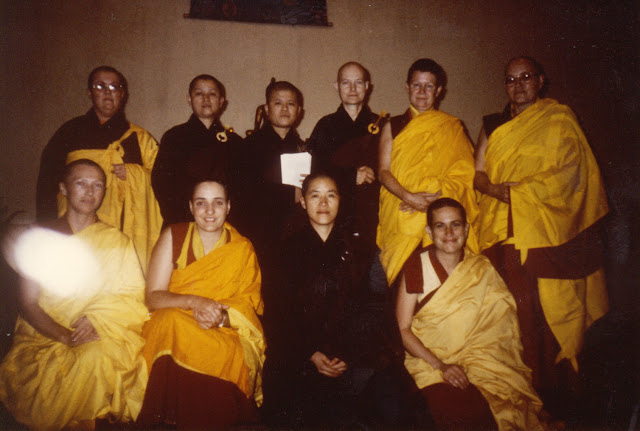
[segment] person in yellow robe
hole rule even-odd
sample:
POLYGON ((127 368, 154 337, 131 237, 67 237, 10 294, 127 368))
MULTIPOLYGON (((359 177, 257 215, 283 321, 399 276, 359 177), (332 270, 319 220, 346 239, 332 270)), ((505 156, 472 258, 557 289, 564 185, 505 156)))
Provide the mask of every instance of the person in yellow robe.
POLYGON ((66 200, 58 191, 56 185, 66 164, 79 159, 89 159, 98 163, 107 174, 105 197, 97 213, 101 221, 119 229, 132 239, 145 272, 151 252, 161 231, 162 221, 160 210, 151 186, 151 173, 158 150, 158 142, 144 129, 126 120, 124 109, 128 95, 127 81, 119 71, 109 66, 99 66, 89 74, 87 93, 92 105, 88 112, 65 123, 53 136, 42 153, 36 198, 37 218, 40 222, 55 219, 66 212, 66 200))
MULTIPOLYGON (((455 198, 465 206, 470 222, 473 227, 478 211, 473 186, 473 149, 459 119, 436 109, 436 105, 446 83, 445 73, 441 66, 431 59, 419 59, 409 69, 406 86, 411 106, 412 119, 394 139, 392 132, 392 121, 386 123, 381 133, 379 153, 379 179, 383 186, 380 193, 380 205, 377 243, 381 250, 381 259, 390 284, 395 280, 407 258, 420 242, 427 246, 431 242, 425 231, 425 212, 429 204, 441 196, 455 198)), ((476 251, 476 234, 472 226, 468 247, 476 251)))
POLYGON ((195 186, 189 206, 196 222, 171 225, 164 230, 153 252, 147 280, 147 303, 153 314, 143 331, 146 342, 143 354, 151 373, 143 407, 138 422, 145 427, 160 423, 170 423, 186 429, 220 429, 236 423, 255 419, 255 406, 262 402, 261 374, 265 348, 263 331, 257 315, 262 313, 261 276, 252 244, 225 221, 230 208, 226 187, 218 181, 202 181, 195 186))
POLYGON ((435 424, 438 430, 459 429, 543 430, 537 416, 542 404, 531 385, 531 372, 522 361, 515 301, 497 272, 485 256, 475 254, 464 248, 469 229, 464 208, 459 202, 449 198, 441 198, 431 203, 427 211, 428 225, 426 229, 433 242, 428 248, 417 248, 407 261, 401 275, 396 313, 402 338, 406 351, 405 366, 426 398, 435 424))
POLYGON ((562 416, 562 412, 552 406, 561 407, 567 403, 567 375, 575 375, 585 330, 608 311, 608 302, 603 267, 603 252, 600 237, 601 221, 608 211, 607 199, 597 163, 575 116, 570 108, 551 99, 539 97, 545 83, 544 70, 533 58, 519 57, 510 61, 505 70, 505 88, 510 100, 504 113, 486 117, 476 153, 476 187, 479 192, 479 246, 496 267, 516 298, 524 348, 524 360, 533 371, 534 385, 552 414, 562 416))
POLYGON ((13 262, 21 275, 20 290, 20 315, 17 321, 13 345, 0 366, 0 400, 18 421, 35 430, 93 429, 96 417, 125 422, 135 419, 141 407, 147 378, 146 363, 140 354, 145 340, 141 336, 142 325, 149 315, 144 303, 144 278, 131 240, 119 231, 99 221, 95 214, 104 194, 105 176, 101 168, 91 160, 79 160, 67 166, 59 189, 69 203, 64 217, 27 230, 14 245, 8 260, 13 262))

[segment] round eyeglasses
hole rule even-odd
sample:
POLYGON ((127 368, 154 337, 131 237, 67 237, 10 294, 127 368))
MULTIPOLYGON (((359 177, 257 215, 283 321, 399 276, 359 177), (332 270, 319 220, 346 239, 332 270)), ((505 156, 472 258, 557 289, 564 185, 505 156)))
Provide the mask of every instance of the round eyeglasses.
POLYGON ((505 77, 505 79, 504 83, 508 86, 513 85, 517 82, 521 83, 522 84, 527 84, 533 80, 535 78, 539 76, 539 73, 530 72, 527 72, 517 77, 509 76, 505 77))
POLYGON ((120 84, 107 84, 103 82, 97 82, 92 85, 92 88, 100 92, 104 92, 108 90, 111 92, 122 89, 122 85, 120 84))

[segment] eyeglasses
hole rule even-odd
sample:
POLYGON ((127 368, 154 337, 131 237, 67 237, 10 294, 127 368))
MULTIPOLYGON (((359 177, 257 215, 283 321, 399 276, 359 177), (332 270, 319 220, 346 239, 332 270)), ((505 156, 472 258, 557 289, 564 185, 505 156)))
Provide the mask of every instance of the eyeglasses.
POLYGON ((107 84, 103 82, 97 82, 92 85, 92 88, 100 92, 104 92, 108 89, 111 92, 122 89, 122 85, 120 84, 107 84))
POLYGON ((517 77, 509 76, 505 77, 505 79, 504 83, 508 86, 513 85, 517 82, 519 82, 522 84, 527 84, 533 80, 535 78, 539 76, 539 73, 531 73, 527 72, 517 77))

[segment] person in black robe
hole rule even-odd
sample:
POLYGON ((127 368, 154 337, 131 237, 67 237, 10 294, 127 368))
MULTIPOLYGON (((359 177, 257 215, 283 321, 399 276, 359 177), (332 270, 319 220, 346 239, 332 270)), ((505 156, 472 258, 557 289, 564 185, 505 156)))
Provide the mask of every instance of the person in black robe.
POLYGON ((232 223, 240 233, 250 239, 255 249, 260 265, 264 282, 269 279, 273 265, 274 248, 284 233, 291 231, 289 225, 295 217, 296 212, 302 212, 299 202, 300 196, 300 188, 282 182, 281 155, 287 153, 298 153, 304 145, 295 128, 302 112, 302 93, 290 82, 272 80, 266 90, 266 104, 262 106, 265 123, 244 139, 238 150, 234 155, 234 185, 238 198, 234 203, 237 217, 232 223))
POLYGON ((309 139, 309 150, 313 156, 312 170, 330 171, 337 176, 343 195, 342 207, 347 223, 374 248, 378 221, 379 188, 381 184, 377 181, 378 151, 378 134, 384 122, 382 118, 372 112, 366 102, 370 86, 369 72, 357 62, 349 62, 341 66, 334 86, 342 102, 337 111, 322 118, 316 125, 309 139))
MULTIPOLYGON (((216 178, 226 183, 230 183, 230 148, 239 145, 241 138, 219 122, 226 103, 225 88, 217 79, 210 75, 198 75, 191 81, 187 100, 193 111, 188 121, 172 128, 163 135, 152 173, 152 184, 164 221, 164 226, 177 223, 194 221, 184 196, 188 196, 196 183, 205 178, 216 178)), ((233 210, 228 220, 233 223, 233 210)))
POLYGON ((341 199, 336 181, 326 174, 316 172, 308 176, 303 183, 301 202, 309 218, 302 228, 284 241, 280 255, 278 288, 265 297, 265 316, 272 324, 264 329, 268 342, 263 379, 264 403, 262 411, 266 424, 279 429, 283 427, 322 427, 346 429, 371 426, 405 426, 410 419, 403 409, 410 408, 405 393, 413 385, 403 365, 402 347, 390 300, 386 277, 376 252, 336 222, 341 199))

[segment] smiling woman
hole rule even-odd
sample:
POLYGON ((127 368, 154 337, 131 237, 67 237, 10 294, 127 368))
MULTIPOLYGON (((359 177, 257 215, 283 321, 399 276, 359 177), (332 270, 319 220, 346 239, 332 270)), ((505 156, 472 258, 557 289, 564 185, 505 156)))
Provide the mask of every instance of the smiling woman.
POLYGON ((399 339, 388 297, 386 279, 377 255, 359 235, 353 235, 336 221, 340 206, 340 194, 334 178, 318 171, 304 178, 302 202, 309 221, 282 244, 276 273, 280 278, 265 290, 265 329, 269 348, 264 374, 265 402, 263 411, 266 421, 275 428, 295 426, 309 427, 324 426, 331 429, 345 427, 349 429, 357 423, 386 426, 399 425, 399 420, 407 418, 400 412, 403 381, 399 339))
POLYGON ((255 414, 255 404, 261 401, 260 373, 263 360, 264 344, 261 325, 257 315, 262 311, 260 270, 251 243, 225 222, 231 206, 225 185, 219 181, 206 180, 195 184, 189 206, 196 222, 173 224, 164 230, 152 254, 147 282, 146 303, 153 312, 151 319, 142 329, 146 342, 143 354, 150 370, 150 380, 138 422, 145 428, 161 423, 177 424, 180 429, 225 429, 236 422, 251 420, 255 414))

